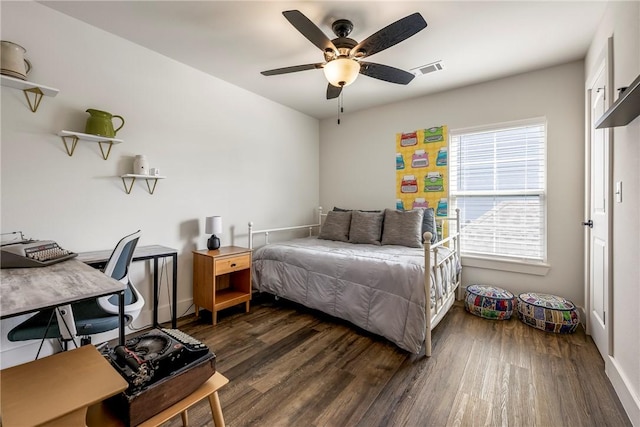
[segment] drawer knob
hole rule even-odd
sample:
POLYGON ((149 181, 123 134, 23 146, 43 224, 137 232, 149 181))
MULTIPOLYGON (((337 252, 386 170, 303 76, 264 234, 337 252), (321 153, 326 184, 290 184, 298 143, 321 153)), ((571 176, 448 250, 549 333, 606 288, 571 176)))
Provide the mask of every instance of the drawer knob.
POLYGON ((236 263, 233 263, 229 266, 234 267, 236 266, 236 263))

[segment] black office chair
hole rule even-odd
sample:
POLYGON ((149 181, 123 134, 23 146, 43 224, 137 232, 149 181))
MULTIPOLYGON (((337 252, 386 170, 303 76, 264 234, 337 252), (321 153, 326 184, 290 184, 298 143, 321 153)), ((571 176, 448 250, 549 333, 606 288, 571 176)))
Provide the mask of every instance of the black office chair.
MULTIPOLYGON (((8 334, 8 340, 13 341, 21 341, 37 339, 54 338, 62 339, 65 348, 69 340, 75 341, 74 336, 84 337, 119 328, 119 307, 117 294, 94 299, 65 305, 51 309, 43 310, 13 328, 8 334)), ((113 278, 128 286, 125 291, 125 325, 130 324, 140 313, 144 305, 144 299, 134 286, 130 283, 128 273, 134 251, 141 234, 140 230, 123 238, 119 241, 106 264, 103 272, 113 278)))

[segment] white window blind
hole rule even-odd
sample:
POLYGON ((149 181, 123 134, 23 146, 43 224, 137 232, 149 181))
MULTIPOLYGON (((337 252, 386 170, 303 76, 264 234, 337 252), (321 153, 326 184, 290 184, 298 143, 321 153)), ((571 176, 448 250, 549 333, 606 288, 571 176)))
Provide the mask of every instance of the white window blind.
POLYGON ((461 251, 467 255, 507 258, 529 261, 544 261, 546 257, 545 157, 546 135, 546 125, 544 119, 500 125, 490 128, 450 132, 450 192, 452 208, 461 208, 461 251))

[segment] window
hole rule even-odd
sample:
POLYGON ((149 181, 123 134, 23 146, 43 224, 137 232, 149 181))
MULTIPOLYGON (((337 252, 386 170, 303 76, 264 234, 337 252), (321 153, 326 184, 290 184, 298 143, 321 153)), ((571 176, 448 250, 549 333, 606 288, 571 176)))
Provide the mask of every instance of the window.
POLYGON ((462 255, 540 262, 546 259, 545 155, 546 135, 546 124, 544 119, 531 120, 470 130, 452 131, 450 135, 450 187, 451 207, 461 209, 462 255))

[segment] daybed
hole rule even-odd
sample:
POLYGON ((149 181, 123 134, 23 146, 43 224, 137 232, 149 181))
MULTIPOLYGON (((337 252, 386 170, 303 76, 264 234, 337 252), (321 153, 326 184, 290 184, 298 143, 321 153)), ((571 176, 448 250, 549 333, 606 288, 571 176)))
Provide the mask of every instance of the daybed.
POLYGON ((395 211, 390 209, 379 211, 377 215, 372 212, 333 210, 324 216, 320 207, 318 224, 255 231, 249 222, 249 247, 254 248, 256 235, 264 235, 264 245, 253 251, 253 289, 272 294, 351 322, 367 331, 383 336, 408 352, 419 353, 423 346, 426 357, 431 355, 431 331, 442 319, 453 303, 461 278, 459 238, 459 210, 455 218, 438 218, 444 221, 450 221, 449 236, 435 243, 431 242, 436 226, 432 210, 395 211), (308 228, 309 237, 268 244, 270 233, 308 228), (430 295, 430 305, 426 304, 426 294, 430 295), (314 230, 319 230, 318 236, 313 235, 314 230))

